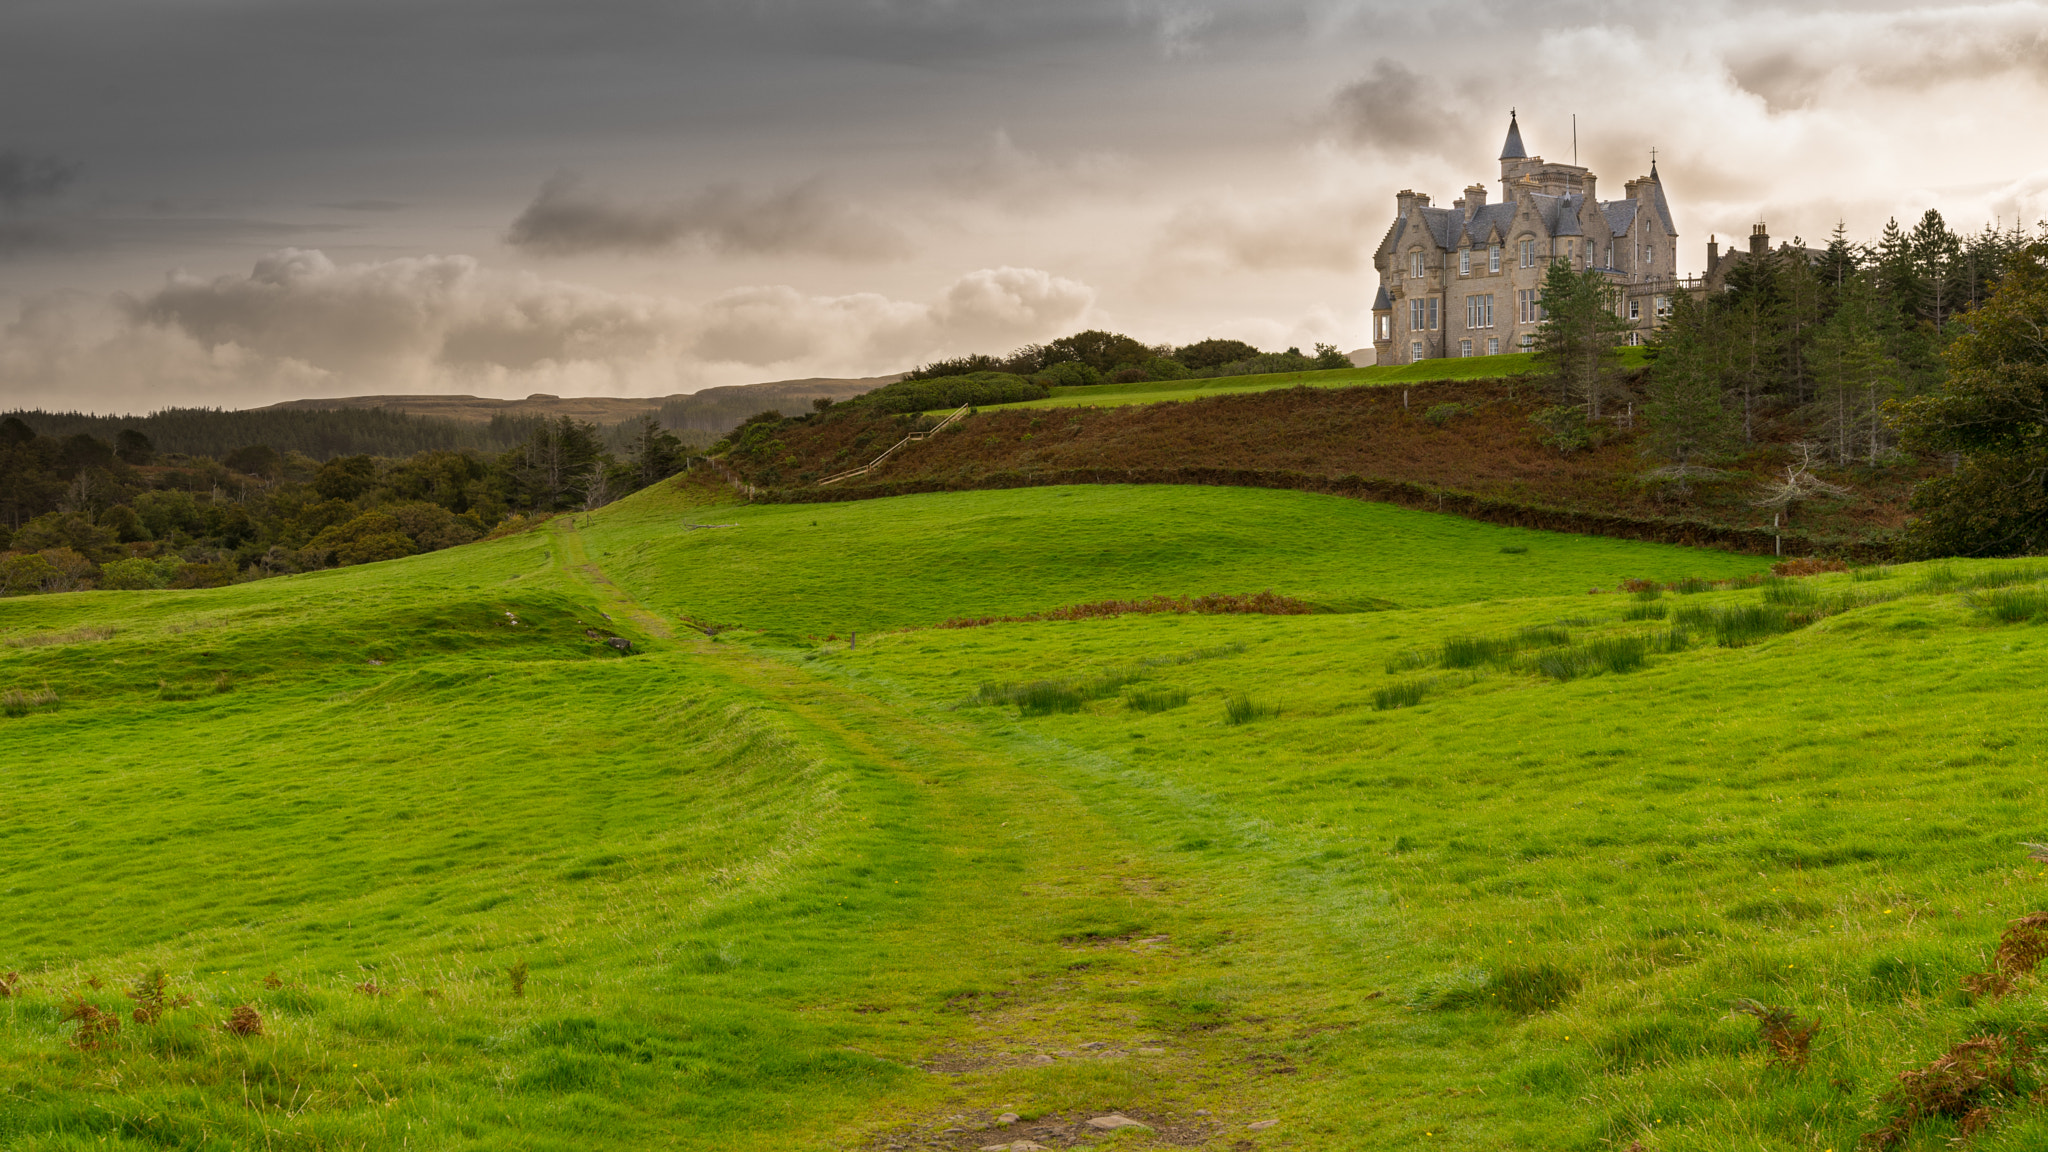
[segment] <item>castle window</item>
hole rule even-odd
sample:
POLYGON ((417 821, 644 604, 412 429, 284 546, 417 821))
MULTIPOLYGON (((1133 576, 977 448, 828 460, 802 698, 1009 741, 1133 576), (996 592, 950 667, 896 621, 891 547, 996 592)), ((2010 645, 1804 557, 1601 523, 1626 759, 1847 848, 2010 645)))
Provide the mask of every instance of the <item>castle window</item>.
POLYGON ((1490 293, 1466 296, 1467 311, 1466 328, 1471 329, 1490 328, 1494 326, 1493 309, 1494 296, 1490 293))
POLYGON ((1644 266, 1649 267, 1654 266, 1654 247, 1646 245, 1644 251, 1644 266))
POLYGON ((1471 274, 1471 254, 1468 248, 1460 251, 1460 276, 1468 276, 1471 274))
POLYGON ((1418 361, 1423 359, 1423 345, 1421 341, 1415 341, 1411 343, 1411 361, 1418 361))
POLYGON ((1390 340, 1392 335, 1392 317, 1388 315, 1381 315, 1376 318, 1377 324, 1377 339, 1381 341, 1390 340))
POLYGON ((1486 354, 1490 356, 1499 354, 1500 348, 1500 341, 1498 337, 1492 337, 1487 339, 1486 346, 1486 354))
POLYGON ((1461 357, 1470 358, 1473 354, 1473 341, 1469 339, 1460 340, 1460 353, 1461 357))
POLYGON ((1411 253, 1410 268, 1411 277, 1422 278, 1426 275, 1425 256, 1419 249, 1411 253))
POLYGON ((1519 323, 1531 325, 1541 320, 1537 289, 1521 289, 1517 293, 1519 323))
POLYGON ((1489 273, 1499 273, 1502 268, 1502 253, 1500 245, 1494 244, 1489 247, 1489 273))
POLYGON ((1524 268, 1532 268, 1536 266, 1536 242, 1532 239, 1525 239, 1520 242, 1520 266, 1524 268))
POLYGON ((1628 304, 1628 318, 1633 321, 1640 319, 1640 300, 1636 299, 1631 299, 1628 304))
POLYGON ((1411 331, 1437 330, 1439 324, 1438 300, 1434 297, 1411 300, 1411 331))
POLYGON ((1654 298, 1655 315, 1660 319, 1667 319, 1671 314, 1672 308, 1670 296, 1660 296, 1654 298))

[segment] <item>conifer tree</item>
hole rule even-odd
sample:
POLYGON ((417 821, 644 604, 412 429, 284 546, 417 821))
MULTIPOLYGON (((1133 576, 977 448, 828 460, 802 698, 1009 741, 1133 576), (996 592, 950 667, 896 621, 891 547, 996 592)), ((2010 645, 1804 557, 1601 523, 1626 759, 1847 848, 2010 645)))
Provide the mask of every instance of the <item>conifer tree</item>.
POLYGON ((1536 364, 1556 385, 1560 404, 1583 404, 1590 419, 1602 416, 1602 402, 1619 368, 1619 340, 1629 327, 1619 314, 1620 291, 1596 268, 1574 273, 1566 260, 1551 263, 1544 283, 1542 300, 1545 316, 1538 329, 1535 342, 1536 364))
POLYGON ((1721 319, 1710 304, 1683 292, 1674 300, 1672 314, 1660 335, 1659 350, 1648 380, 1644 450, 1665 462, 1647 475, 1651 479, 1670 481, 1678 492, 1688 491, 1692 480, 1715 474, 1710 464, 1726 450, 1732 437, 1731 422, 1723 400, 1722 359, 1725 347, 1721 319))
POLYGON ((1869 463, 1876 463, 1884 451, 1887 428, 1880 409, 1895 395, 1901 369, 1887 352, 1881 334, 1887 308, 1867 275, 1856 275, 1845 282, 1839 306, 1815 339, 1813 359, 1818 390, 1812 408, 1827 454, 1839 464, 1851 463, 1860 452, 1869 463))

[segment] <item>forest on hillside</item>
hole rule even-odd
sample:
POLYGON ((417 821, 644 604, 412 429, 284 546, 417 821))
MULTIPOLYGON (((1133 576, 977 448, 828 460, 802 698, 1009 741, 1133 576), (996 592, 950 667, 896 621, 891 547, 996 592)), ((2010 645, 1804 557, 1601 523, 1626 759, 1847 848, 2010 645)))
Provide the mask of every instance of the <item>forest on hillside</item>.
MULTIPOLYGON (((686 448, 650 417, 619 453, 608 446, 600 428, 564 417, 531 423, 524 436, 499 452, 471 445, 435 445, 399 457, 358 453, 317 458, 300 448, 249 442, 218 454, 164 450, 135 422, 104 436, 85 430, 41 432, 18 414, 0 418, 0 596, 102 588, 208 587, 267 576, 376 561, 451 547, 565 509, 594 508, 682 470, 686 448)), ((411 428, 438 423, 358 409, 338 412, 265 412, 263 416, 331 418, 278 420, 286 445, 304 444, 309 429, 411 428)))

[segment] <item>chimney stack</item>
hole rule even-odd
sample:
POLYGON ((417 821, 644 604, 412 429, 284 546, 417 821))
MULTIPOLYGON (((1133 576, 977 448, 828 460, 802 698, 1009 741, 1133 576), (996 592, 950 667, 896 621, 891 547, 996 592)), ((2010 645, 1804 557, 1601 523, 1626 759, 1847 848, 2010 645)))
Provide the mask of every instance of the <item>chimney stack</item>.
POLYGON ((1753 231, 1749 241, 1749 250, 1752 255, 1762 255, 1768 252, 1770 248, 1770 240, 1765 223, 1760 222, 1753 226, 1753 231))

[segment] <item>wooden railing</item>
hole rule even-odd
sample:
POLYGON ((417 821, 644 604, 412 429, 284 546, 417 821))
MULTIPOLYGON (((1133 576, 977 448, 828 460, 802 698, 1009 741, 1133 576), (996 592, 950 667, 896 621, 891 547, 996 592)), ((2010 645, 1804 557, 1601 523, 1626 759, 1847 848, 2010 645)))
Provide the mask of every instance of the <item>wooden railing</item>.
POLYGON ((971 410, 972 404, 964 404, 961 408, 953 412, 937 425, 929 430, 911 433, 864 465, 829 476, 817 481, 821 487, 868 474, 899 449, 913 442, 929 438, 963 418, 971 410))

